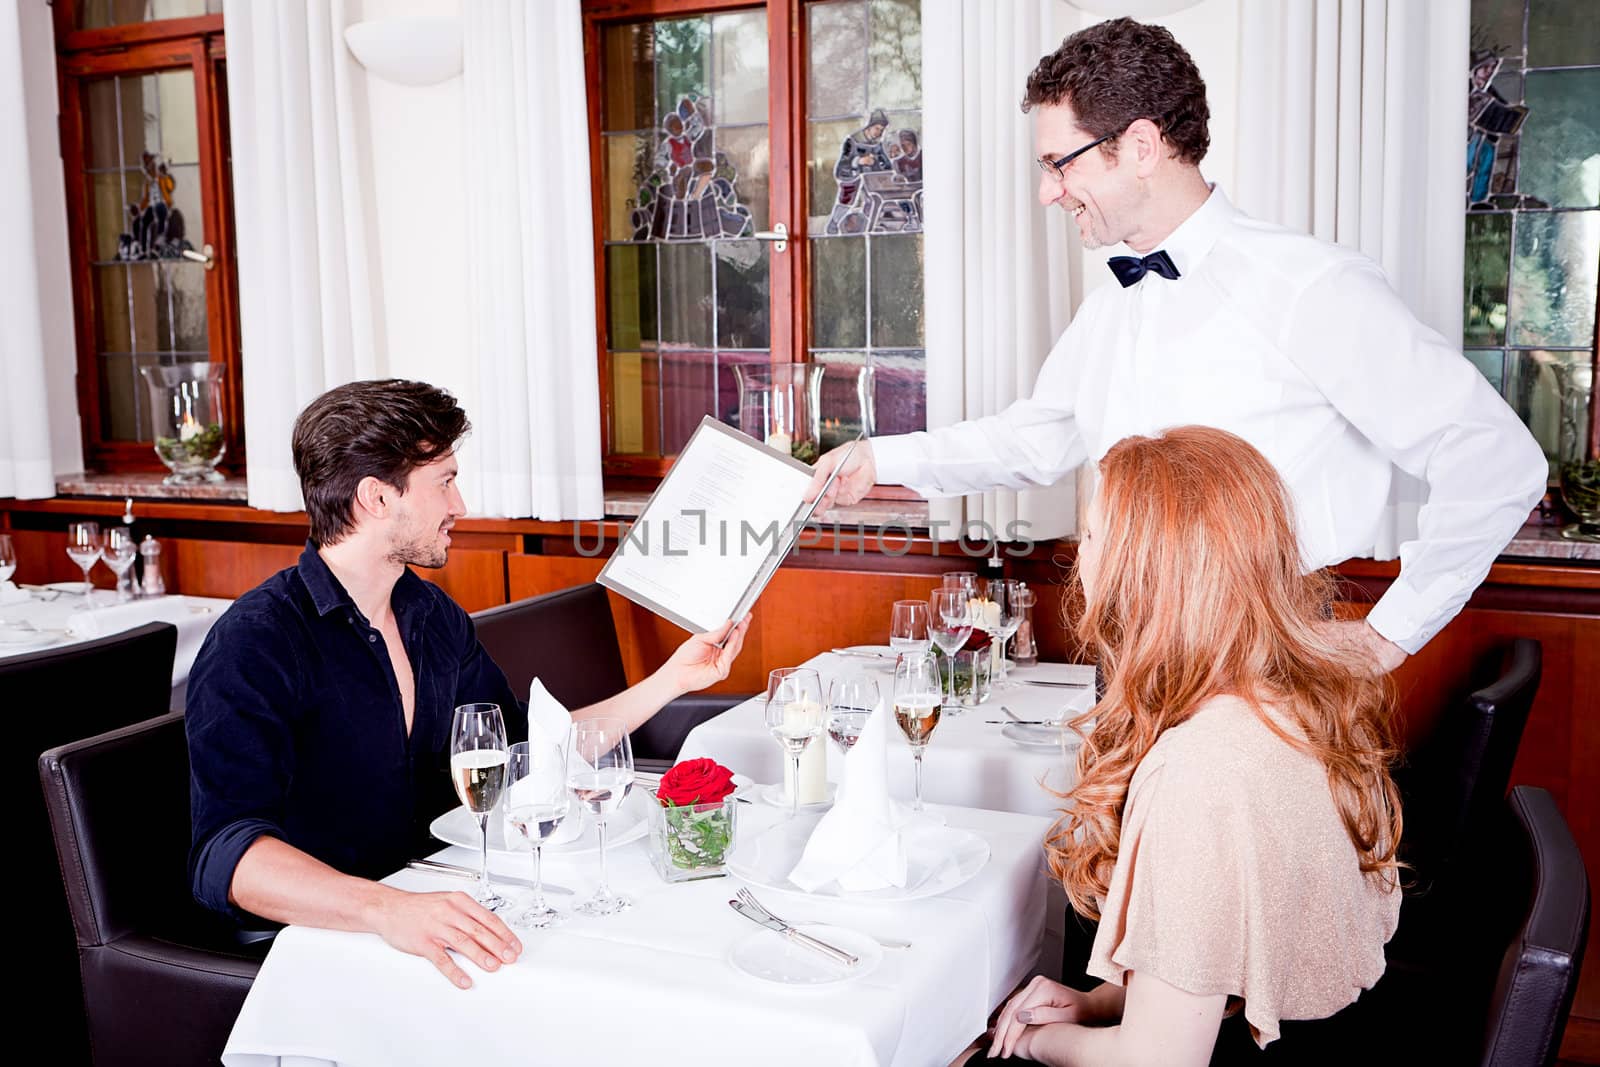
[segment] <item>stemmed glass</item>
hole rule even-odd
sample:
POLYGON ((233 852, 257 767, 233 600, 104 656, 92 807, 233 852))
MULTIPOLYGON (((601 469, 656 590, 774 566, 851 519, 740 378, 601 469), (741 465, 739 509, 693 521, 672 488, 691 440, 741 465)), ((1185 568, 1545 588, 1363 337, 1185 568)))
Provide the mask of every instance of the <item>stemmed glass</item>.
POLYGON ((629 909, 633 903, 630 899, 612 892, 608 884, 606 866, 606 818, 620 808, 634 779, 634 763, 629 733, 624 722, 618 718, 598 717, 573 722, 568 762, 568 782, 572 792, 595 816, 598 836, 600 864, 599 881, 594 894, 575 908, 579 913, 590 916, 605 916, 629 909))
POLYGON ((544 928, 558 922, 561 914, 547 904, 542 889, 542 844, 556 833, 569 811, 571 796, 568 786, 566 745, 540 741, 513 743, 509 754, 506 819, 530 844, 534 860, 534 897, 527 907, 512 919, 512 925, 520 929, 544 928))
POLYGON ((133 599, 132 591, 126 580, 129 571, 137 555, 137 546, 133 540, 130 531, 124 526, 115 526, 106 531, 104 542, 103 558, 106 564, 117 575, 117 598, 119 602, 133 599))
POLYGON ((923 754, 940 719, 943 688, 937 661, 932 652, 902 655, 897 662, 894 680, 894 708, 896 720, 912 749, 915 765, 915 795, 913 811, 923 812, 922 787, 923 754))
POLYGON ((814 668, 779 668, 770 672, 766 696, 765 719, 768 729, 783 747, 791 762, 793 788, 791 792, 790 818, 797 816, 800 787, 800 759, 807 746, 823 732, 824 722, 820 676, 814 668))
POLYGON ((847 756, 853 747, 878 703, 880 695, 877 682, 861 674, 834 680, 830 688, 827 713, 827 730, 830 737, 847 756))
MULTIPOLYGON (((929 604, 930 613, 929 632, 934 643, 952 660, 955 654, 964 645, 971 635, 974 623, 972 605, 969 599, 969 590, 959 587, 954 589, 944 588, 932 592, 929 604)), ((952 682, 954 670, 952 665, 952 682)))
POLYGON ((1007 668, 1006 645, 1019 628, 1024 616, 1024 602, 1025 584, 1019 580, 997 579, 986 583, 985 596, 998 607, 998 614, 986 630, 999 642, 999 676, 995 687, 1006 686, 1007 668))
POLYGON ((972 571, 958 571, 945 573, 941 579, 941 588, 956 590, 965 590, 969 599, 977 595, 977 573, 972 571))
POLYGON ((9 581, 16 569, 16 558, 11 536, 6 534, 0 534, 0 583, 9 581))
POLYGON ((921 600, 900 600, 893 603, 889 643, 892 650, 896 653, 928 651, 930 644, 928 629, 928 605, 921 600))
POLYGON ((67 528, 67 555, 83 570, 85 606, 91 604, 92 586, 89 577, 89 573, 102 554, 102 537, 98 524, 93 522, 71 523, 67 528))
POLYGON ((487 864, 487 820, 503 789, 509 756, 505 729, 500 707, 491 703, 473 703, 456 707, 452 716, 450 750, 450 766, 452 783, 461 802, 478 820, 482 842, 479 878, 474 897, 478 903, 492 911, 498 911, 510 903, 495 893, 489 882, 487 864))

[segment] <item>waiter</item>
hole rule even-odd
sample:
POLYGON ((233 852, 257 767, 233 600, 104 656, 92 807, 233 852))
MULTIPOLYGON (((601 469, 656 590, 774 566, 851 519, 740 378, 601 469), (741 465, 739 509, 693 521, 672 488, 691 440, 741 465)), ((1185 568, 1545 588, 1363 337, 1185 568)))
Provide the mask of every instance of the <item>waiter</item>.
MULTIPOLYGON (((1548 468, 1541 449, 1513 412, 1460 352, 1410 314, 1377 265, 1359 253, 1244 216, 1198 170, 1210 142, 1204 84, 1191 58, 1166 30, 1123 18, 1078 31, 1036 66, 1027 83, 1023 111, 1035 110, 1040 200, 1070 214, 1086 249, 1123 244, 1133 253, 1110 260, 1118 283, 1090 294, 1042 367, 1033 395, 999 413, 935 431, 876 438, 857 447, 821 507, 854 503, 876 483, 905 484, 930 497, 1054 484, 1084 461, 1096 462, 1120 439, 1177 425, 1202 424, 1230 430, 1252 443, 1274 463, 1294 494, 1304 563, 1313 569, 1373 553, 1395 467, 1426 481, 1429 495, 1418 516, 1419 536, 1400 547, 1401 573, 1364 621, 1334 623, 1337 638, 1358 646, 1381 671, 1393 670, 1456 615, 1545 490, 1548 468)), ((843 454, 838 448, 818 460, 813 495, 843 454)))

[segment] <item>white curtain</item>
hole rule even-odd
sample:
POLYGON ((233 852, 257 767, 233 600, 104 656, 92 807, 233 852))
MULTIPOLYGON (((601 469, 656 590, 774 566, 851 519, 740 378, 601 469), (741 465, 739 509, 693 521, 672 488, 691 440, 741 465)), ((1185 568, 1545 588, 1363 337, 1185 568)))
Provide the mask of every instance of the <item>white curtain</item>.
POLYGON ((55 475, 83 468, 75 385, 76 357, 64 192, 57 143, 57 95, 50 7, 32 0, 0 10, 0 160, 0 233, 5 235, 6 251, 0 255, 0 497, 38 498, 55 496, 55 475))
POLYGON ((308 402, 331 386, 384 374, 379 260, 367 206, 374 201, 367 145, 362 137, 364 73, 345 47, 343 32, 350 19, 345 0, 224 0, 228 45, 228 79, 248 455, 249 504, 271 510, 297 510, 303 505, 289 447, 293 419, 308 402))
POLYGON ((469 341, 480 384, 479 411, 474 413, 473 478, 482 484, 482 510, 492 514, 559 520, 602 517, 603 508, 589 153, 588 144, 586 86, 579 0, 557 0, 534 7, 519 0, 473 0, 462 5, 469 341))
MULTIPOLYGON (((1062 212, 1044 210, 1038 202, 1031 119, 1019 109, 1026 77, 1082 18, 1061 0, 922 0, 924 185, 927 208, 925 239, 925 313, 929 429, 996 413, 1030 392, 1046 356, 1082 298, 1078 243, 1062 212)), ((1055 487, 1017 492, 1007 488, 930 503, 930 518, 954 535, 966 524, 981 523, 1002 536, 1015 521, 1021 538, 1040 539, 1075 531, 1075 485, 1068 478, 1055 487)))
MULTIPOLYGON (((1464 151, 1470 0, 1241 0, 1237 204, 1247 213, 1358 249, 1381 264, 1393 285, 1418 318, 1456 345, 1461 343, 1464 254, 1464 151)), ((1396 470, 1388 522, 1377 537, 1378 558, 1393 558, 1402 542, 1416 537, 1416 513, 1426 496, 1426 485, 1396 470)))

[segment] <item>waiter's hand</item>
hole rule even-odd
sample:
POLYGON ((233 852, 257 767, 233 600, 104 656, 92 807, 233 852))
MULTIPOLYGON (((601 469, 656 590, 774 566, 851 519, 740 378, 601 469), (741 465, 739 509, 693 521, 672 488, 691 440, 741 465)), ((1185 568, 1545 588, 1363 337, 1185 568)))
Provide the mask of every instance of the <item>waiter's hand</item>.
POLYGON ((1330 621, 1322 624, 1324 632, 1336 643, 1346 647, 1367 661, 1375 674, 1387 674, 1398 668, 1406 659, 1408 655, 1404 650, 1381 635, 1364 620, 1330 621))
MULTIPOLYGON (((856 443, 847 463, 821 500, 816 510, 817 516, 822 517, 834 506, 848 506, 861 500, 876 483, 875 461, 870 440, 864 438, 856 443)), ((844 454, 851 446, 847 444, 837 447, 822 455, 815 464, 813 479, 804 496, 806 503, 814 500, 829 475, 839 463, 844 454)))

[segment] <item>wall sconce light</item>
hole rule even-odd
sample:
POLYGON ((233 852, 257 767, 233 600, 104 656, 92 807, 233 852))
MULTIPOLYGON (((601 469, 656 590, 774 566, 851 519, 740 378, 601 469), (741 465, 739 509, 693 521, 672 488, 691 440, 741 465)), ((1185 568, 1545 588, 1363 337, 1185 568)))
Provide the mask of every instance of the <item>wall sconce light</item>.
POLYGON ((463 68, 463 37, 460 18, 452 16, 410 16, 375 19, 352 24, 344 30, 345 41, 351 52, 367 71, 390 82, 413 86, 433 85, 459 75, 463 68))

